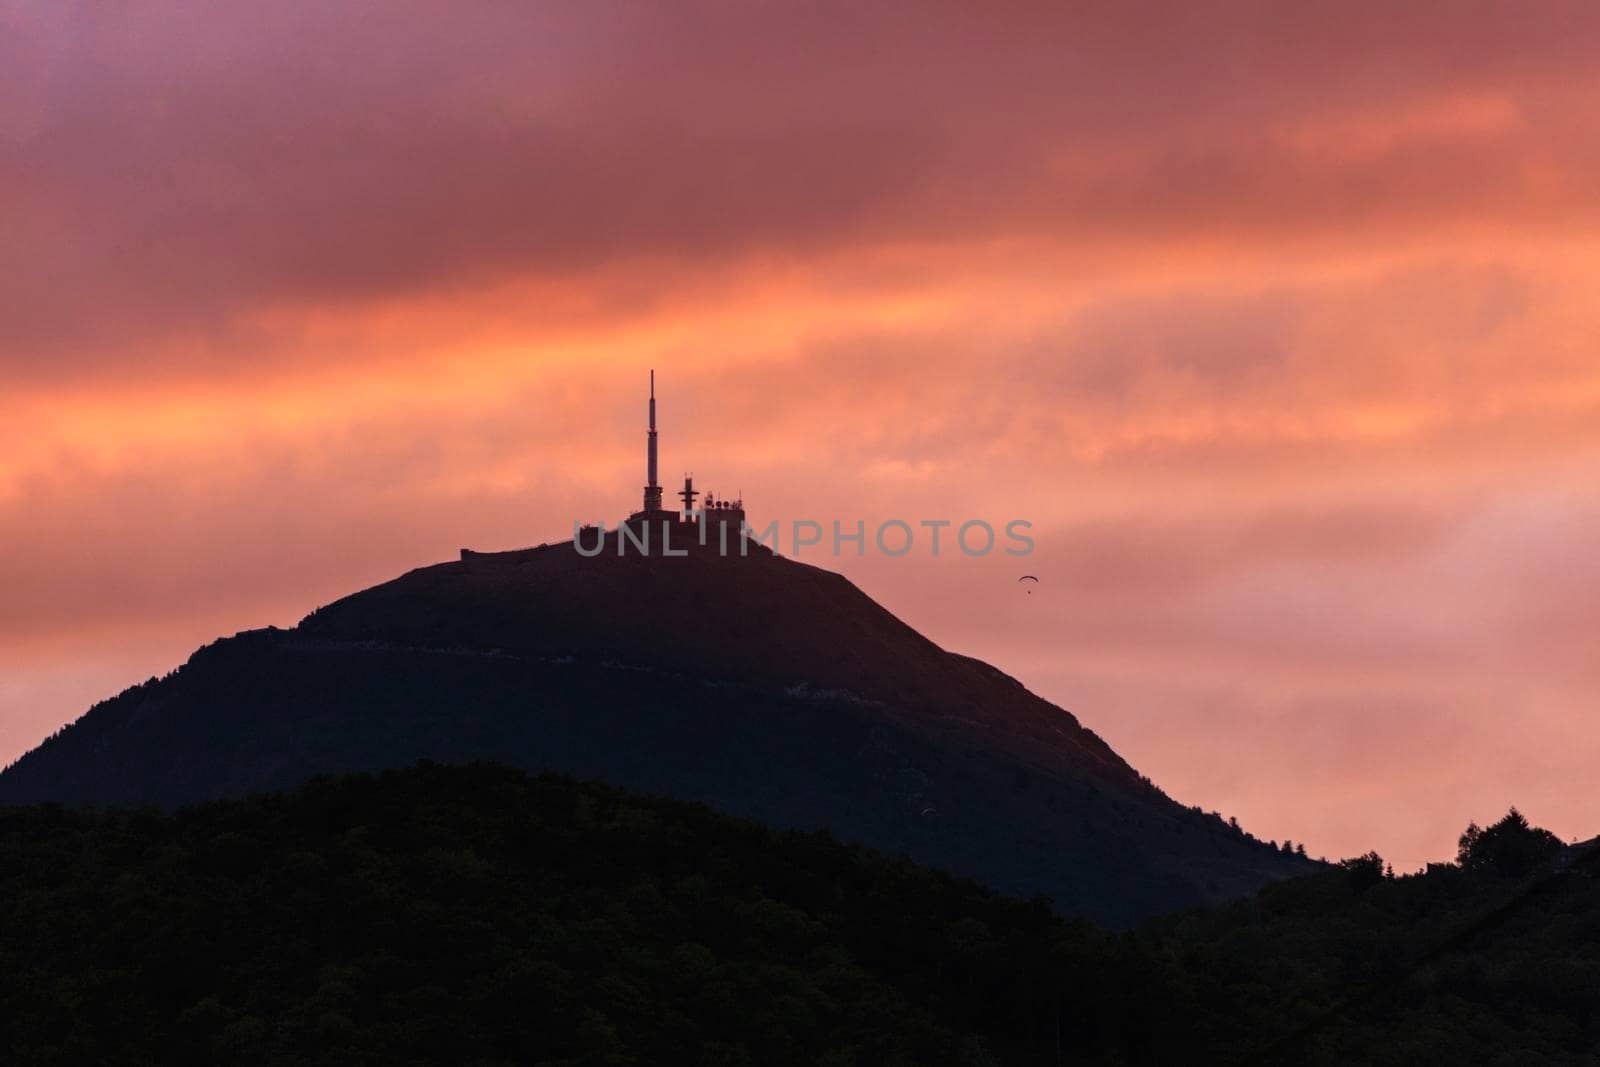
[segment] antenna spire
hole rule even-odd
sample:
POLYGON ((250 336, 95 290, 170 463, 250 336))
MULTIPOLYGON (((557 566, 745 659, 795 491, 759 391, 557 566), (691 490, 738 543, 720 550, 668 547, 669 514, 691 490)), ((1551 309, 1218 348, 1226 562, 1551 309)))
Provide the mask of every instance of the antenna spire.
POLYGON ((647 462, 647 484, 644 490, 644 512, 654 512, 661 510, 662 491, 657 481, 658 455, 656 420, 656 401, 654 391, 654 373, 653 368, 650 372, 650 389, 648 405, 647 462))

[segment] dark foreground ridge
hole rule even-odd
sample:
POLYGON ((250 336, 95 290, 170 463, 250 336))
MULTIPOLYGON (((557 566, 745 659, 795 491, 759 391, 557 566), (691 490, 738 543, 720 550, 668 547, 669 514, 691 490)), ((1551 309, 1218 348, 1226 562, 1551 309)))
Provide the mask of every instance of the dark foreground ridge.
POLYGON ((1316 868, 1167 798, 1076 719, 986 664, 939 649, 835 573, 752 549, 748 558, 695 549, 686 557, 580 556, 570 542, 422 568, 314 612, 293 630, 251 631, 204 647, 179 671, 104 702, 0 775, 0 803, 177 804, 291 787, 315 774, 407 766, 421 758, 452 762, 491 759, 534 770, 548 769, 690 800, 782 828, 822 829, 1022 895, 1047 894, 1064 912, 1119 926, 1180 907, 1246 894, 1270 880, 1316 868))
POLYGON ((1376 856, 1269 886, 1256 898, 1117 935, 1058 918, 1044 902, 1002 898, 972 884, 818 834, 778 832, 694 805, 482 764, 319 780, 294 792, 190 807, 176 812, 0 808, 0 1040, 8 1063, 338 1063, 899 1065, 1589 1063, 1600 1038, 1600 918, 1591 853, 1539 846, 1538 831, 1504 821, 1485 834, 1460 866, 1438 864, 1422 876, 1387 878, 1376 856))

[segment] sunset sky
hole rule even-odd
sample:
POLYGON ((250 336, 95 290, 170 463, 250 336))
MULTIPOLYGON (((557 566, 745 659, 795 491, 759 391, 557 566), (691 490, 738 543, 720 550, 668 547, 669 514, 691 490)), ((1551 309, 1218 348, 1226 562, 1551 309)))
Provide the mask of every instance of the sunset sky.
POLYGON ((469 547, 485 550, 570 538, 573 520, 613 520, 639 505, 647 370, 659 376, 662 480, 744 495, 753 521, 1031 520, 1033 557, 815 556, 944 647, 988 660, 1075 714, 1172 795, 1332 858, 1376 848, 1400 870, 1451 857, 1459 830, 1515 805, 1566 839, 1600 834, 1600 488, 1600 5, 1575 4, 769 4, 571 3, 0 4, 0 762, 8 762, 102 697, 174 667, 215 636, 296 620, 321 603, 469 547))

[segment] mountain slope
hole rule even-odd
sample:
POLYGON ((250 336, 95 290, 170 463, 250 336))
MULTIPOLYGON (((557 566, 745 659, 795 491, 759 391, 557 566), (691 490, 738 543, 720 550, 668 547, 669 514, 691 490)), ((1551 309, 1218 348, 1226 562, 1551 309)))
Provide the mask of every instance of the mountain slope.
POLYGON ((402 767, 416 760, 494 759, 703 802, 780 827, 820 828, 980 880, 1007 892, 1050 895, 1063 910, 1119 925, 1186 905, 1246 893, 1271 879, 1312 869, 1164 797, 1078 721, 986 664, 942 651, 836 574, 756 550, 747 558, 693 550, 687 557, 581 556, 567 543, 426 567, 318 610, 291 631, 253 631, 206 646, 179 671, 105 702, 0 775, 0 801, 168 805, 292 786, 314 773, 402 767))

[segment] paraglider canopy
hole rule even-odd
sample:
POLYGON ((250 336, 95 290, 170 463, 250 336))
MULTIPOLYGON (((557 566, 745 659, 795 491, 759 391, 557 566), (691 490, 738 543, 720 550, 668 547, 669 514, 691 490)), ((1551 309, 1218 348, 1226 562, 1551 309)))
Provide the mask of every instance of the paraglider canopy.
MULTIPOLYGON (((1039 580, 1036 576, 1030 575, 1023 575, 1018 580, 1019 583, 1030 582, 1037 584, 1039 580)), ((1031 595, 1032 590, 1031 588, 1026 591, 1031 595)))

